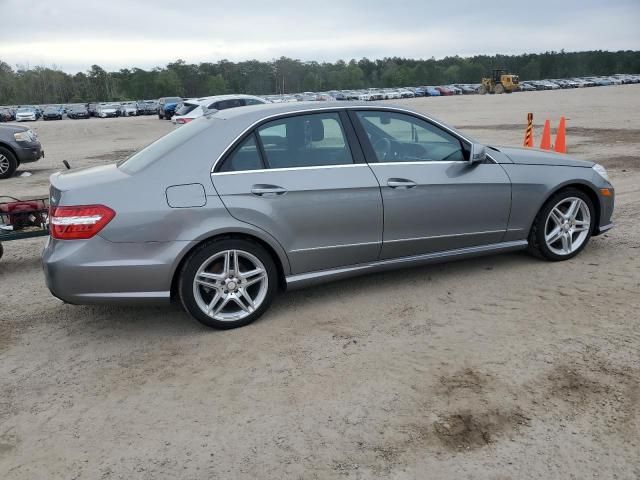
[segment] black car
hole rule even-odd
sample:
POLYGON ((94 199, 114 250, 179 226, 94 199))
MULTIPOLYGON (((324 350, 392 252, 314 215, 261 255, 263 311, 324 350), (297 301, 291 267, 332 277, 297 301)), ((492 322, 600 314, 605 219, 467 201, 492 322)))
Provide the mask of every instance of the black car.
POLYGON ((16 125, 4 125, 0 127, 0 179, 6 179, 13 175, 20 164, 25 163, 34 162, 45 156, 44 153, 35 133, 27 127, 16 125))
POLYGON ((63 115, 63 111, 61 107, 57 106, 49 106, 44 109, 42 116, 43 120, 62 120, 63 115))
POLYGON ((81 105, 73 105, 67 108, 67 117, 71 119, 88 119, 90 116, 89 112, 85 106, 81 105))
POLYGON ((96 109, 98 104, 94 103, 88 103, 86 106, 88 112, 90 117, 92 117, 96 116, 96 109))

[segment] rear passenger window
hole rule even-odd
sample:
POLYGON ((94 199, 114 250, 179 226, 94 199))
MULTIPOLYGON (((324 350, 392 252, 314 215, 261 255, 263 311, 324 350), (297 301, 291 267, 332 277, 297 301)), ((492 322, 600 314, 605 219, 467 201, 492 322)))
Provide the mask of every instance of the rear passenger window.
POLYGON ((266 163, 269 168, 290 168, 352 164, 353 159, 347 143, 338 113, 327 113, 325 114, 299 115, 269 122, 258 129, 258 133, 264 149, 266 163))
POLYGON ((262 169, 264 168, 258 147, 255 140, 255 135, 252 134, 234 150, 230 156, 228 156, 218 171, 222 172, 247 171, 262 169))
POLYGON ((249 106, 252 105, 257 105, 265 103, 261 101, 260 100, 251 98, 246 98, 248 99, 244 99, 245 105, 249 106))

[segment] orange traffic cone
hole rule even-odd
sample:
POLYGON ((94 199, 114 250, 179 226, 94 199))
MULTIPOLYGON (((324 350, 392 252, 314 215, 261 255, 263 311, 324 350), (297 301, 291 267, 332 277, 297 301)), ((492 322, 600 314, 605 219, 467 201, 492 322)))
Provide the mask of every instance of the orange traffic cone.
POLYGON ((533 147, 534 145, 533 132, 533 115, 532 113, 528 113, 527 117, 527 121, 528 121, 526 130, 525 134, 524 145, 526 147, 533 147))
POLYGON ((565 116, 561 116, 559 126, 557 132, 555 146, 555 151, 559 153, 566 153, 566 133, 565 116))
POLYGON ((545 122, 541 141, 540 148, 540 149, 549 150, 551 149, 551 141, 550 126, 550 122, 548 118, 545 122))

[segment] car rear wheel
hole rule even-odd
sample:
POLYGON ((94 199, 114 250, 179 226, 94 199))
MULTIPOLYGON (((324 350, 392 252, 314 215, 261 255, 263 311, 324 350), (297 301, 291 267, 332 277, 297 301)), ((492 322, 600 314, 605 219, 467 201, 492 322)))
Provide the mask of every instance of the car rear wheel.
POLYGON ((268 308, 272 301, 277 289, 277 271, 273 260, 267 251, 258 244, 248 240, 238 239, 224 239, 205 243, 194 251, 189 257, 182 268, 179 281, 179 294, 182 304, 189 314, 204 325, 220 329, 229 329, 244 326, 259 318, 268 308))
POLYGON ((6 179, 11 177, 15 172, 18 166, 18 162, 16 158, 11 151, 4 148, 0 147, 0 179, 6 179))
POLYGON ((581 191, 573 188, 569 188, 555 194, 546 202, 535 219, 529 238, 529 247, 531 252, 538 257, 553 261, 566 260, 572 258, 585 248, 592 234, 595 215, 593 204, 589 197, 581 191))

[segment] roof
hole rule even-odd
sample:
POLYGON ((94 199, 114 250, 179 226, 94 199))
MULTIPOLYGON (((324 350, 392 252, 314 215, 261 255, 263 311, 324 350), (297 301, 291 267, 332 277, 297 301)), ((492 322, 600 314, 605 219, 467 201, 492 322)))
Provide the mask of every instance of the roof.
MULTIPOLYGON (((385 104, 377 104, 374 102, 354 101, 344 102, 333 101, 329 102, 307 102, 285 103, 274 103, 222 110, 215 113, 216 118, 226 120, 234 120, 236 119, 251 123, 270 116, 305 111, 317 111, 331 109, 337 110, 358 107, 366 107, 371 108, 372 106, 383 107, 397 107, 393 105, 385 104)), ((398 107, 406 110, 408 110, 404 107, 398 107)))

